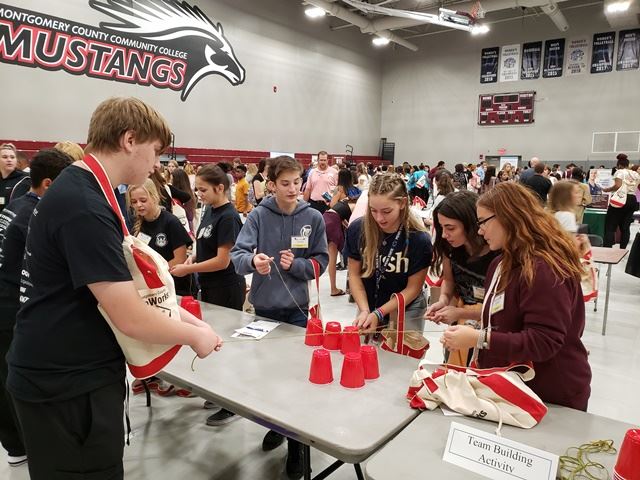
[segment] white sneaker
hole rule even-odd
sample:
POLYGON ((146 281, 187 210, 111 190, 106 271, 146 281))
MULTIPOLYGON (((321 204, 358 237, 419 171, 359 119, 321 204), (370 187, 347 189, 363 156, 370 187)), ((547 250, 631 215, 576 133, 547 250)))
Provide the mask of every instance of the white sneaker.
POLYGON ((23 456, 8 456, 8 463, 10 467, 17 467, 26 463, 27 463, 27 456, 25 455, 23 456))

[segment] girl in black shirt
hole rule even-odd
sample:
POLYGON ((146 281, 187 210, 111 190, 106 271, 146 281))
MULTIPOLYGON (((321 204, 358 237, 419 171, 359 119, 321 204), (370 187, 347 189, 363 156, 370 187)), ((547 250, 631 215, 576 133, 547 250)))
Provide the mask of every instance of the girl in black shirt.
MULTIPOLYGON (((161 207, 159 194, 152 179, 147 179, 144 184, 129 186, 127 193, 127 203, 134 211, 136 217, 132 233, 160 254, 168 263, 171 267, 185 262, 187 258, 187 249, 193 242, 185 229, 177 218, 165 209, 161 207)), ((173 276, 177 295, 192 295, 194 281, 191 275, 180 277, 173 276)))
MULTIPOLYGON (((460 322, 479 320, 484 292, 484 281, 489 265, 499 252, 492 252, 478 231, 476 210, 477 194, 469 191, 458 191, 450 194, 435 208, 433 218, 436 235, 433 252, 432 273, 442 276, 443 282, 438 300, 428 308, 425 318, 440 323, 454 324, 460 322)), ((459 357, 449 357, 450 362, 467 364, 467 352, 462 352, 459 357)))
POLYGON ((244 277, 236 273, 228 253, 234 245, 242 225, 240 217, 228 198, 229 182, 227 175, 216 165, 205 165, 196 174, 196 188, 198 196, 205 206, 211 206, 203 213, 196 235, 196 258, 191 257, 181 264, 173 266, 171 273, 178 277, 198 272, 201 289, 201 299, 206 302, 242 311, 245 297, 246 283, 244 277))

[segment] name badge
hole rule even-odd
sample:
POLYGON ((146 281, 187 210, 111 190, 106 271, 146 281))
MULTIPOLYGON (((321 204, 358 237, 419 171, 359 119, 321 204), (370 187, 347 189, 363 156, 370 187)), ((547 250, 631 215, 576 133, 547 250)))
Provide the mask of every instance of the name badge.
POLYGON ((473 295, 476 300, 480 300, 481 301, 484 299, 485 295, 485 290, 483 287, 473 286, 473 295))
POLYGON ((499 312, 503 310, 504 308, 505 295, 504 292, 495 296, 492 300, 491 309, 491 313, 494 314, 499 312))
POLYGON ((151 241, 151 237, 150 236, 143 233, 144 232, 139 232, 141 233, 138 233, 137 238, 143 242, 143 243, 147 244, 151 241))
POLYGON ((303 236, 292 236, 291 239, 291 248, 308 248, 309 246, 309 237, 303 236))
POLYGON ((0 197, 0 205, 4 205, 5 203, 5 199, 4 197, 0 197))

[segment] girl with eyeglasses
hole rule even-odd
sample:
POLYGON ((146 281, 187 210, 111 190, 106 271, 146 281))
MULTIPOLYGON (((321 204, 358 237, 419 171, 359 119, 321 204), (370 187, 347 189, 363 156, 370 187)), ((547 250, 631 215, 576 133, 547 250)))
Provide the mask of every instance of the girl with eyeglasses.
POLYGON ((491 263, 485 282, 485 294, 481 312, 482 329, 478 330, 462 325, 450 326, 440 340, 450 350, 477 348, 479 353, 477 360, 480 368, 502 367, 515 363, 533 362, 536 377, 527 384, 543 401, 586 411, 590 392, 591 373, 585 348, 580 338, 585 327, 585 309, 580 281, 582 272, 579 252, 572 238, 559 224, 551 214, 543 209, 533 192, 513 181, 500 184, 479 198, 477 209, 479 231, 492 251, 502 250, 502 254, 491 263))

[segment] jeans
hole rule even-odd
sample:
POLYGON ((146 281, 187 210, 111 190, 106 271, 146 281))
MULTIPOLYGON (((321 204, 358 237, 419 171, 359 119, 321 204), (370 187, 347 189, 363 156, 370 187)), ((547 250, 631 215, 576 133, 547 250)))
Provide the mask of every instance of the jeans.
POLYGON ((262 317, 306 328, 308 317, 308 307, 304 306, 301 311, 297 308, 265 309, 255 307, 255 314, 262 317))

